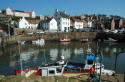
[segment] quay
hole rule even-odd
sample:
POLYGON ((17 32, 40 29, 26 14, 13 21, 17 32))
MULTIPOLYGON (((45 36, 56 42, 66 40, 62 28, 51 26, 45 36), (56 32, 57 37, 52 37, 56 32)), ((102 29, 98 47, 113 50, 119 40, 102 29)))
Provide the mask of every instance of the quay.
POLYGON ((0 39, 0 43, 8 44, 13 43, 20 41, 30 41, 35 40, 41 38, 45 40, 46 41, 59 41, 60 38, 66 38, 66 37, 71 39, 72 40, 79 40, 85 38, 91 39, 92 40, 96 38, 96 34, 98 33, 94 32, 71 32, 69 33, 47 33, 39 34, 35 34, 27 35, 29 34, 21 35, 10 36, 8 37, 9 36, 1 37, 0 39))
POLYGON ((107 33, 103 32, 105 33, 97 33, 97 35, 95 39, 95 40, 99 40, 100 38, 101 41, 108 40, 110 38, 115 39, 113 40, 117 40, 117 42, 125 42, 125 33, 107 33))

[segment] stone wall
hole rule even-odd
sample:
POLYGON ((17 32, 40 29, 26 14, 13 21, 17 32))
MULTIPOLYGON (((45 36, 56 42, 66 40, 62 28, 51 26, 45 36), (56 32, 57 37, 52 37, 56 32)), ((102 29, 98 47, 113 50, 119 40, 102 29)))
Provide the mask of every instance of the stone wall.
POLYGON ((95 39, 96 35, 96 33, 92 32, 86 33, 88 32, 75 32, 73 33, 49 33, 39 34, 27 35, 29 34, 15 36, 5 37, 4 38, 4 43, 8 43, 13 42, 22 41, 26 40, 25 41, 37 40, 36 39, 42 38, 46 40, 58 40, 62 38, 66 38, 66 37, 71 39, 72 40, 79 40, 85 38, 91 39, 95 39))

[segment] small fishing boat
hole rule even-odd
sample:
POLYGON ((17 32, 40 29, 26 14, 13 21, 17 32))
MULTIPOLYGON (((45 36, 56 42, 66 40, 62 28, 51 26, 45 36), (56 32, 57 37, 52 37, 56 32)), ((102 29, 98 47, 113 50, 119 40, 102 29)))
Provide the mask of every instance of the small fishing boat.
POLYGON ((33 40, 32 43, 37 45, 44 46, 45 44, 45 40, 43 39, 39 39, 37 40, 33 40))
POLYGON ((14 71, 17 76, 19 75, 22 76, 28 77, 32 75, 41 76, 61 76, 63 73, 64 69, 67 64, 64 64, 64 57, 62 56, 60 61, 55 62, 57 63, 51 64, 46 64, 42 65, 37 68, 28 68, 19 70, 15 69, 14 71))
MULTIPOLYGON (((92 50, 88 49, 87 51, 88 53, 87 52, 87 57, 85 59, 85 65, 84 63, 80 63, 68 62, 67 65, 64 70, 64 73, 77 73, 84 72, 88 72, 92 71, 94 67, 95 60, 99 58, 97 57, 95 57, 90 51, 92 50)), ((93 72, 94 72, 95 71, 93 71, 93 72)))
POLYGON ((89 42, 89 39, 88 38, 84 38, 84 39, 79 40, 82 42, 89 42))
POLYGON ((65 39, 60 39, 60 42, 70 42, 70 39, 64 38, 65 39))
POLYGON ((95 71, 97 74, 106 75, 114 75, 115 73, 115 71, 113 70, 105 69, 103 64, 97 63, 95 63, 95 71))
POLYGON ((60 42, 70 42, 71 41, 68 37, 67 39, 67 34, 66 37, 61 39, 60 38, 60 42))
POLYGON ((104 69, 104 65, 101 63, 99 63, 99 58, 100 60, 99 56, 95 56, 91 51, 91 49, 88 49, 87 52, 87 57, 85 59, 85 64, 83 63, 77 63, 71 62, 67 63, 67 65, 64 70, 64 73, 87 73, 87 72, 91 74, 95 73, 94 72, 94 70, 97 74, 108 75, 114 75, 115 73, 115 71, 107 69, 104 69))

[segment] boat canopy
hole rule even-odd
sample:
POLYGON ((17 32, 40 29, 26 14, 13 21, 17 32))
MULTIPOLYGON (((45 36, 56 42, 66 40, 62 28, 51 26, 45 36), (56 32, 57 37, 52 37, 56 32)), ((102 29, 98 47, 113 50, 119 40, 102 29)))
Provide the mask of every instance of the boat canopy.
POLYGON ((94 55, 89 55, 91 56, 87 56, 86 59, 86 60, 90 60, 94 61, 95 60, 99 60, 99 59, 98 55, 96 58, 94 55))

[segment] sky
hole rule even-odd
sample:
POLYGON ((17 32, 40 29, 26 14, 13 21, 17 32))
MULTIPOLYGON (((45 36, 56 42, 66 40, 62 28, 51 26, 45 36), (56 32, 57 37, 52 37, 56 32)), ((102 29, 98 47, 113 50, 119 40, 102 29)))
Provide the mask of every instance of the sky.
POLYGON ((5 9, 9 7, 10 9, 26 11, 26 12, 35 11, 36 13, 36 15, 49 15, 53 16, 55 11, 55 9, 57 9, 61 11, 67 10, 66 11, 66 13, 70 15, 71 16, 87 14, 101 14, 112 15, 116 15, 120 16, 125 17, 125 0, 1 0, 0 3, 0 10, 5 9))

